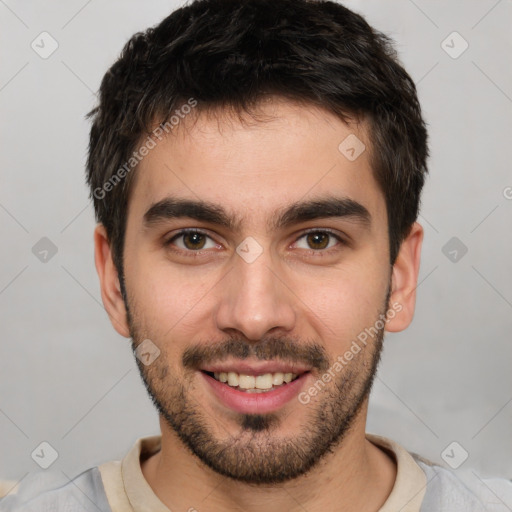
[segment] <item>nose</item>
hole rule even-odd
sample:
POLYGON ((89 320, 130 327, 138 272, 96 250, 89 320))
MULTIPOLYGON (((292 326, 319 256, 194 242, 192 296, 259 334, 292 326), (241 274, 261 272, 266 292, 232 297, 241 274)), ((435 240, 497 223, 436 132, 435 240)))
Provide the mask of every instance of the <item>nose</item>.
POLYGON ((247 339, 257 341, 267 335, 282 331, 288 332, 293 330, 296 320, 296 311, 294 307, 294 294, 287 286, 285 277, 278 265, 273 264, 271 255, 265 250, 255 261, 248 262, 236 254, 234 256, 234 266, 223 281, 224 283, 220 292, 220 300, 216 312, 216 322, 218 329, 229 332, 237 331, 247 339))

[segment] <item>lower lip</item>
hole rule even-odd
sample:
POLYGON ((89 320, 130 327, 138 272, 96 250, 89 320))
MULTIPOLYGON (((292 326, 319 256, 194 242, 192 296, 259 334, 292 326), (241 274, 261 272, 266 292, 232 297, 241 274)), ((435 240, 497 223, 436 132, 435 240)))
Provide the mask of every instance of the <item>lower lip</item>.
POLYGON ((272 412, 279 409, 298 395, 306 380, 309 372, 302 374, 295 380, 274 390, 261 393, 250 393, 239 390, 217 380, 204 372, 200 371, 201 374, 216 396, 224 405, 240 413, 255 414, 260 414, 272 412))

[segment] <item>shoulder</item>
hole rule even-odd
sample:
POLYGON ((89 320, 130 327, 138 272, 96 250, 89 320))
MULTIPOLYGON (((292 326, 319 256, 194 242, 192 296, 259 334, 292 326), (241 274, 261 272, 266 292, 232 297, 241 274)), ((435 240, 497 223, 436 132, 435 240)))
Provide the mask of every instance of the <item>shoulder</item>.
POLYGON ((389 507, 384 510, 405 510, 403 503, 405 498, 408 509, 417 512, 512 512, 512 480, 505 478, 490 478, 484 477, 470 468, 450 469, 427 459, 416 453, 409 451, 403 446, 392 439, 374 434, 366 433, 367 439, 392 454, 397 462, 397 478, 392 492, 388 500, 393 504, 394 508, 389 507), (397 506, 396 497, 399 501, 397 506))
POLYGON ((0 512, 51 512, 63 510, 70 512, 111 512, 105 493, 101 476, 98 467, 93 467, 83 472, 71 479, 67 478, 64 473, 51 472, 35 473, 30 474, 21 481, 15 494, 9 494, 0 500, 0 512))
POLYGON ((421 508, 421 512, 505 512, 512 510, 512 480, 504 478, 483 478, 473 470, 455 471, 441 466, 415 453, 410 453, 418 465, 425 473, 427 480, 425 496, 421 508))

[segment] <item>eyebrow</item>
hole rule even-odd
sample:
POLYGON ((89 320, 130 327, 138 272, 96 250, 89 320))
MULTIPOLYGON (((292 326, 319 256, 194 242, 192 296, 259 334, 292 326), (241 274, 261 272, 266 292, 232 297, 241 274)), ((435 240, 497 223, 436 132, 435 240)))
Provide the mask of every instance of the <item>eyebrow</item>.
MULTIPOLYGON (((269 231, 285 228, 303 222, 317 219, 338 218, 343 218, 360 223, 368 230, 371 226, 371 215, 367 208, 361 204, 347 197, 336 197, 331 196, 303 202, 296 202, 277 211, 267 225, 269 231)), ((143 217, 143 225, 148 228, 171 219, 182 218, 189 218, 221 226, 234 232, 239 232, 243 222, 243 218, 231 216, 222 206, 207 201, 183 199, 169 196, 153 204, 146 212, 143 217)))

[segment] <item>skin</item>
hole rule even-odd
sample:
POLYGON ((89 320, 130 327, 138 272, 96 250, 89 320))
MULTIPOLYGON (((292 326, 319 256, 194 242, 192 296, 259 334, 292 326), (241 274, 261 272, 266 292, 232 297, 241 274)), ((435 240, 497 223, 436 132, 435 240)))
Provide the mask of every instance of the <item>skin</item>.
MULTIPOLYGON (((269 118, 263 123, 248 118, 245 124, 225 111, 186 118, 177 130, 157 144, 140 164, 129 206, 125 244, 124 269, 128 303, 124 303, 105 228, 99 224, 95 231, 95 258, 104 305, 118 334, 133 339, 134 348, 147 337, 161 350, 160 356, 148 367, 138 363, 149 393, 159 401, 162 450, 141 464, 142 473, 159 499, 172 510, 244 511, 377 511, 389 496, 397 474, 394 459, 364 438, 369 396, 365 387, 372 380, 379 339, 375 338, 305 406, 295 398, 273 414, 261 431, 244 422, 244 416, 227 408, 215 398, 199 372, 183 366, 182 355, 191 347, 224 346, 228 340, 238 340, 254 350, 248 360, 255 361, 256 350, 268 342, 279 348, 282 340, 291 341, 282 352, 293 358, 295 348, 317 343, 329 365, 347 350, 359 333, 373 325, 386 307, 397 302, 402 309, 387 320, 381 334, 403 330, 413 321, 423 228, 416 222, 402 245, 394 266, 390 266, 385 199, 372 174, 369 162, 369 147, 364 124, 349 126, 323 109, 273 97, 258 106, 269 118), (349 423, 311 467, 293 465, 298 474, 277 483, 251 483, 222 474, 189 448, 177 431, 192 428, 193 419, 200 419, 213 446, 235 446, 240 457, 256 471, 277 464, 281 449, 297 447, 292 443, 299 438, 303 447, 314 449, 322 438, 314 436, 323 410, 323 423, 334 428, 342 418, 349 423), (275 217, 274 211, 295 202, 335 194, 351 198, 363 205, 371 214, 371 228, 349 217, 310 220, 282 229, 267 231, 267 221, 275 217), (176 197, 213 202, 243 220, 238 231, 190 218, 171 219, 145 228, 142 217, 151 205, 171 193, 176 197), (199 228, 210 236, 201 257, 189 257, 183 236, 168 247, 163 243, 184 228, 199 228), (332 238, 327 249, 313 251, 303 231, 310 228, 332 230, 350 242, 345 245, 332 238), (337 148, 349 134, 355 134, 368 148, 354 161, 349 161, 337 148), (250 265, 235 250, 250 235, 264 250, 250 265)), ((313 368, 304 390, 322 377, 323 371, 313 368)))

